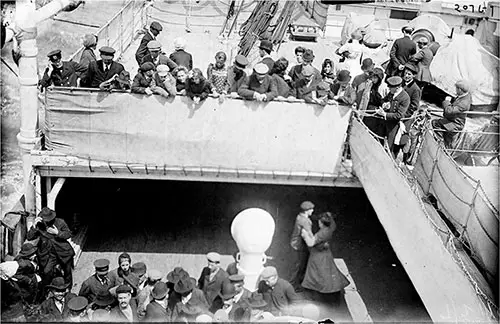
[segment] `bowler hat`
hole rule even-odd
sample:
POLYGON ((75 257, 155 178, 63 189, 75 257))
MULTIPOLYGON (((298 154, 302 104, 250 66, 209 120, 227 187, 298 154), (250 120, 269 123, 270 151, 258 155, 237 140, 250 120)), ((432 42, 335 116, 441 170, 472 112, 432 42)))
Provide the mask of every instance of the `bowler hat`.
POLYGON ((169 289, 168 288, 167 284, 161 281, 160 281, 156 283, 155 284, 151 292, 152 297, 155 299, 160 300, 164 298, 167 294, 169 289))
POLYGON ((153 21, 150 26, 150 28, 154 29, 158 31, 162 31, 162 29, 163 29, 161 24, 159 22, 155 21, 153 21))
POLYGON ((112 47, 106 46, 104 46, 100 48, 99 51, 102 56, 109 56, 113 57, 116 51, 112 47))
POLYGON ((141 64, 140 69, 142 72, 146 72, 152 70, 156 69, 155 68, 155 65, 151 62, 146 62, 142 64, 141 64))
POLYGON ((192 281, 191 281, 190 277, 183 277, 176 283, 174 287, 174 291, 180 294, 183 294, 193 290, 194 286, 192 281))
POLYGON ((269 68, 266 64, 262 63, 257 63, 254 68, 255 73, 263 75, 268 73, 269 72, 269 68))
POLYGON ((248 305, 252 308, 256 309, 265 307, 266 305, 267 307, 267 303, 264 299, 262 294, 258 293, 257 294, 253 294, 247 301, 248 305))
POLYGON ((116 294, 125 293, 132 293, 132 288, 130 286, 122 284, 123 285, 118 286, 116 289, 116 294))
POLYGON ((109 269, 109 260, 105 259, 99 259, 94 261, 94 265, 95 269, 98 274, 104 274, 108 273, 109 269))
POLYGON ((69 284, 65 283, 64 278, 60 277, 53 278, 50 285, 47 285, 47 288, 55 290, 62 291, 68 288, 69 284))
POLYGON ((48 56, 50 61, 55 61, 62 58, 61 50, 59 49, 56 50, 54 50, 48 53, 47 56, 48 56))
POLYGON ((39 217, 41 217, 44 222, 49 222, 56 218, 56 212, 47 207, 43 207, 38 216, 39 217))
POLYGON ((397 76, 393 76, 387 79, 387 83, 389 87, 396 87, 401 85, 403 81, 401 77, 397 76))
POLYGON ((348 83, 351 79, 350 72, 347 70, 342 70, 338 73, 337 77, 337 81, 340 83, 348 83))
POLYGON ((361 70, 366 71, 372 69, 374 66, 373 62, 371 58, 367 58, 362 61, 362 63, 361 70))
POLYGON ((233 275, 232 275, 228 277, 231 282, 243 282, 245 277, 243 274, 235 274, 233 275))
POLYGON ((78 297, 74 297, 68 301, 68 308, 72 311, 80 311, 84 310, 87 306, 88 305, 88 301, 85 297, 81 296, 76 296, 78 297))
POLYGON ((135 262, 131 267, 131 271, 138 276, 141 276, 145 274, 147 269, 145 263, 141 262, 135 262))
POLYGON ((308 201, 305 201, 301 203, 300 208, 304 211, 306 211, 314 208, 315 206, 312 202, 308 201))
POLYGON ((175 284, 183 277, 189 277, 189 274, 181 267, 177 267, 167 274, 167 281, 175 284))
POLYGON ((160 42, 155 40, 150 40, 152 41, 148 42, 147 47, 148 49, 153 51, 154 50, 161 50, 161 44, 160 42))
POLYGON ((410 62, 409 62, 405 64, 404 69, 408 70, 414 73, 415 74, 417 74, 419 69, 418 70, 418 66, 410 62))
POLYGON ((305 50, 302 56, 304 62, 312 62, 314 59, 315 58, 313 50, 309 49, 305 49, 305 50))
POLYGON ((227 281, 226 281, 224 282, 223 282, 219 296, 224 300, 230 299, 236 295, 237 295, 237 292, 234 286, 231 282, 227 281))
POLYGON ((23 243, 23 244, 19 253, 18 256, 23 257, 28 257, 36 253, 37 249, 37 247, 31 243, 27 242, 23 243))
POLYGON ((260 42, 259 49, 261 49, 266 50, 270 52, 273 50, 273 45, 271 41, 267 40, 263 40, 260 42))
POLYGON ((244 56, 240 54, 238 54, 235 58, 235 65, 241 68, 245 68, 248 64, 249 63, 247 58, 244 56))
POLYGON ((103 292, 98 292, 94 301, 94 305, 95 304, 101 307, 105 307, 111 305, 115 302, 115 298, 109 291, 105 291, 103 292))
POLYGON ((219 262, 221 261, 221 257, 219 253, 214 252, 210 252, 205 256, 207 256, 207 260, 211 262, 219 262))

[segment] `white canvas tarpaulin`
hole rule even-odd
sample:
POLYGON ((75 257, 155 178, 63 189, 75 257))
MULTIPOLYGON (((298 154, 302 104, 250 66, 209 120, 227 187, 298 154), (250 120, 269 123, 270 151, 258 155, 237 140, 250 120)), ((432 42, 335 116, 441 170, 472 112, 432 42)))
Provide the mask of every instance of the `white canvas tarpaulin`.
MULTIPOLYGON (((417 34, 419 30, 427 30, 431 32, 434 37, 434 40, 442 45, 449 42, 449 37, 451 34, 451 28, 439 17, 434 15, 424 14, 416 17, 407 25, 414 28, 414 29, 417 34)), ((429 41, 433 41, 430 38, 429 41)))
POLYGON ((499 86, 498 82, 499 74, 499 58, 491 54, 485 49, 481 45, 477 39, 469 35, 454 35, 452 40, 446 44, 442 44, 432 62, 430 66, 431 74, 433 78, 433 84, 450 94, 456 96, 455 84, 458 80, 463 79, 467 80, 471 85, 472 89, 472 105, 497 105, 499 101, 499 86))
POLYGON ((151 96, 123 93, 110 93, 94 91, 69 91, 49 88, 46 94, 45 133, 47 148, 65 154, 95 160, 125 163, 148 163, 164 166, 204 167, 291 172, 306 172, 333 173, 342 150, 351 110, 346 107, 313 105, 302 103, 273 102, 265 103, 235 99, 227 99, 221 104, 217 99, 209 98, 197 107, 188 97, 180 96, 169 100, 156 95, 151 96))
POLYGON ((375 19, 375 15, 361 15, 351 12, 346 18, 343 28, 341 32, 341 45, 345 44, 351 37, 351 33, 360 28, 364 29, 366 33, 364 40, 369 43, 378 43, 383 44, 386 40, 385 35, 379 21, 375 19))

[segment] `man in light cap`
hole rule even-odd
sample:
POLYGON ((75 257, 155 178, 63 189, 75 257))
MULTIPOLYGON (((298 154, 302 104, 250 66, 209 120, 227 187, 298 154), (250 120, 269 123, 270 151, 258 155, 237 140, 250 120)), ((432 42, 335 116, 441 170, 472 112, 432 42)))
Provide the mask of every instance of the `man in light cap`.
POLYGON ((394 76, 387 79, 387 83, 389 88, 389 93, 383 100, 384 102, 381 108, 377 109, 376 113, 384 118, 383 125, 385 137, 387 137, 388 145, 394 159, 397 157, 398 149, 395 143, 400 124, 401 119, 404 118, 411 102, 410 98, 406 91, 402 87, 403 79, 398 76, 394 76))
POLYGON ((85 85, 92 88, 99 88, 102 82, 109 81, 109 79, 118 77, 125 69, 122 64, 114 61, 114 57, 115 51, 112 47, 104 46, 99 49, 101 59, 90 63, 88 69, 86 76, 85 85))
POLYGON ((170 54, 169 58, 179 66, 183 66, 187 68, 188 70, 192 70, 193 68, 193 59, 191 54, 185 51, 186 42, 184 38, 180 37, 179 37, 174 40, 174 46, 175 50, 174 52, 170 54))
POLYGON ((458 80, 455 85, 457 96, 454 100, 450 97, 446 97, 442 104, 444 111, 443 118, 433 120, 432 125, 436 134, 444 139, 445 146, 449 148, 454 147, 454 143, 456 139, 456 132, 462 131, 464 127, 466 118, 465 112, 469 111, 472 101, 469 83, 465 80, 458 80))
POLYGON ((228 68, 228 82, 230 87, 229 92, 234 97, 236 96, 239 88, 245 80, 247 76, 245 69, 249 63, 246 57, 240 54, 238 54, 235 58, 234 64, 228 68))
POLYGON ((86 297, 90 303, 94 302, 98 294, 104 295, 109 292, 109 289, 112 288, 112 284, 108 277, 109 267, 109 260, 105 259, 99 259, 94 262, 95 274, 90 277, 83 282, 80 290, 78 295, 81 296, 86 297))
POLYGON ((287 281, 279 277, 276 268, 271 266, 270 266, 264 268, 260 276, 260 280, 257 292, 262 294, 264 299, 267 303, 269 312, 276 316, 289 315, 294 313, 293 309, 296 306, 300 299, 291 284, 287 281))
POLYGON ((118 305, 114 307, 111 311, 110 316, 112 321, 119 322, 138 322, 137 309, 136 303, 131 303, 132 292, 132 288, 127 285, 120 285, 116 290, 117 297, 118 301, 118 305))
POLYGON ((301 235, 302 228, 308 231, 312 231, 312 222, 310 218, 313 214, 315 205, 309 201, 303 201, 300 206, 300 211, 296 218, 293 231, 291 236, 290 243, 293 250, 296 251, 296 259, 294 267, 294 274, 293 272, 291 283, 296 291, 301 291, 302 288, 301 284, 304 278, 307 266, 307 263, 309 255, 309 250, 301 235))
POLYGON ((138 305, 138 314, 142 317, 144 317, 146 310, 147 305, 153 300, 151 293, 156 283, 161 281, 162 275, 160 271, 155 269, 150 270, 148 275, 147 284, 140 292, 137 297, 138 305))
POLYGON ((134 78, 131 89, 133 93, 137 93, 150 95, 153 94, 153 89, 156 85, 153 80, 153 76, 155 72, 155 65, 151 62, 146 62, 141 65, 137 75, 134 78))
POLYGON ((402 76, 404 66, 409 60, 411 55, 416 54, 416 45, 410 37, 413 32, 413 28, 406 26, 402 28, 403 37, 395 40, 390 51, 390 60, 387 66, 386 73, 388 77, 395 76, 402 76))
POLYGON ((159 34, 162 30, 162 26, 159 22, 155 21, 153 21, 150 26, 150 27, 149 31, 147 31, 142 39, 140 44, 136 52, 135 57, 138 64, 141 65, 143 57, 147 55, 148 51, 147 45, 150 41, 155 40, 159 34))
POLYGON ((227 280, 228 276, 226 272, 220 267, 220 261, 221 257, 219 253, 213 252, 207 253, 207 261, 208 265, 202 271, 200 277, 198 281, 198 288, 202 290, 205 295, 207 302, 211 306, 215 298, 221 291, 223 282, 227 280))
POLYGON ((175 97, 177 93, 176 88, 176 82, 175 78, 171 75, 169 67, 166 65, 158 65, 154 74, 151 89, 153 93, 161 95, 164 97, 175 97))
POLYGON ((177 67, 178 65, 168 57, 161 52, 161 48, 162 46, 160 42, 155 40, 151 40, 147 45, 149 53, 142 58, 141 64, 147 62, 151 62, 157 67, 160 65, 167 65, 171 71, 177 67))
POLYGON ((244 82, 243 82, 238 90, 238 94, 242 97, 247 100, 267 101, 272 101, 278 94, 276 81, 272 77, 268 75, 269 70, 268 66, 262 63, 257 63, 254 68, 254 72, 248 77, 246 77, 244 82))

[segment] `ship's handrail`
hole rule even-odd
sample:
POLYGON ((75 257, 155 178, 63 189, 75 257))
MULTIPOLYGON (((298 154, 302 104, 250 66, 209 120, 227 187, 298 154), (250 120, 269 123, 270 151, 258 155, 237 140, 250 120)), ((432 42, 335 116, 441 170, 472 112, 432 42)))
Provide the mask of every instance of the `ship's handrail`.
MULTIPOLYGON (((134 39, 137 31, 142 29, 146 24, 146 18, 147 6, 145 1, 129 0, 110 20, 97 31, 96 35, 98 38, 98 47, 105 46, 113 47, 116 51, 115 58, 120 59, 124 53, 128 48, 134 39)), ((85 48, 83 46, 70 56, 69 60, 78 61, 81 54, 85 48)))

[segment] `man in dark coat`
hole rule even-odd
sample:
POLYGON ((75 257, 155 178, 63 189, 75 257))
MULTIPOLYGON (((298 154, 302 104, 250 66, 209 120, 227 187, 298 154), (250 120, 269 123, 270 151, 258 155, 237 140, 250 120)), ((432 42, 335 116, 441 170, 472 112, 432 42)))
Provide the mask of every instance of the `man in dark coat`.
MULTIPOLYGON (((322 79, 321 72, 316 68, 312 65, 315 57, 313 50, 309 49, 305 49, 301 57, 302 63, 296 65, 291 68, 288 74, 293 82, 291 83, 295 83, 299 80, 304 78, 302 71, 307 66, 312 66, 313 72, 315 82, 320 82, 322 79)), ((297 51, 296 54, 297 56, 297 51)))
POLYGON ((46 287, 50 292, 49 296, 41 305, 41 310, 42 320, 50 322, 54 322, 65 321, 69 315, 68 301, 77 296, 72 293, 68 293, 68 285, 62 277, 57 277, 52 280, 51 284, 46 287))
POLYGON ((140 44, 136 52, 135 57, 138 64, 141 65, 142 63, 142 59, 148 54, 148 50, 147 45, 150 41, 155 40, 156 40, 156 38, 162 30, 162 26, 159 22, 155 21, 153 21, 150 26, 150 27, 149 31, 147 31, 142 39, 140 44))
POLYGON ((140 65, 146 62, 151 62, 157 67, 160 65, 167 65, 172 72, 178 65, 175 62, 165 55, 161 53, 161 43, 155 40, 151 40, 147 45, 149 53, 143 57, 140 65))
POLYGON ((239 88, 245 80, 247 76, 244 70, 248 64, 248 61, 246 57, 240 54, 238 54, 235 58, 234 64, 228 68, 228 76, 227 76, 230 89, 229 88, 229 93, 237 93, 239 88))
POLYGON ((118 305, 113 308, 110 313, 111 320, 117 322, 138 322, 138 317, 136 300, 132 302, 132 288, 127 285, 120 285, 116 290, 117 297, 118 301, 118 305))
POLYGON ((313 92, 315 92, 319 83, 319 81, 315 76, 314 68, 310 65, 305 65, 302 69, 300 78, 294 83, 293 87, 295 91, 295 95, 297 99, 302 99, 309 103, 317 103, 313 96, 313 92))
POLYGON ((268 66, 268 72, 269 70, 270 72, 274 65, 274 61, 271 57, 270 55, 273 49, 273 45, 271 41, 267 40, 263 40, 260 42, 259 49, 259 54, 261 58, 260 64, 261 63, 262 63, 268 66))
POLYGON ((113 61, 115 50, 110 47, 105 46, 99 49, 100 53, 101 60, 96 61, 89 64, 88 70, 86 76, 85 85, 92 88, 99 88, 102 83, 109 80, 116 75, 120 75, 123 70, 124 72, 124 66, 117 62, 113 61))
POLYGON ((385 136, 387 137, 389 148, 393 155, 393 158, 396 158, 396 152, 394 144, 399 127, 399 123, 405 116, 410 104, 410 97, 402 87, 402 78, 398 76, 387 78, 387 81, 390 93, 384 99, 384 103, 382 107, 377 110, 377 114, 381 115, 385 119, 384 123, 385 127, 385 136))
POLYGON ((293 250, 296 251, 296 260, 292 277, 291 283, 296 291, 302 290, 301 284, 304 278, 307 266, 307 263, 309 255, 309 250, 301 235, 301 230, 312 231, 312 222, 310 218, 314 211, 314 204, 309 201, 303 201, 300 206, 301 211, 296 217, 293 231, 291 236, 290 243, 293 250))
POLYGON ((390 51, 390 60, 386 70, 387 77, 396 76, 402 76, 404 66, 409 60, 411 56, 416 53, 416 45, 409 36, 413 33, 413 28, 406 26, 402 28, 402 30, 404 36, 401 38, 395 40, 390 51))
POLYGON ((169 289, 166 283, 159 281, 154 286, 152 290, 151 294, 153 301, 146 306, 145 317, 144 322, 166 322, 170 320, 171 315, 171 311, 168 307, 168 300, 167 296, 169 291, 169 289))
POLYGON ((38 266, 36 258, 37 247, 28 242, 22 244, 21 250, 14 260, 20 265, 13 277, 18 283, 24 301, 31 303, 35 302, 38 298, 42 298, 38 285, 40 278, 37 274, 38 266))
POLYGON ((44 206, 35 221, 34 225, 27 234, 27 240, 33 240, 39 237, 37 255, 42 276, 42 288, 50 283, 55 276, 54 272, 56 265, 59 265, 64 273, 64 279, 71 287, 73 282, 72 276, 74 251, 68 240, 72 235, 70 229, 63 219, 56 218, 56 212, 44 206))
POLYGON ((221 257, 219 253, 213 252, 207 253, 207 258, 208 266, 203 269, 198 282, 198 287, 204 292, 208 305, 212 305, 215 298, 221 291, 222 283, 227 280, 228 276, 226 272, 220 267, 220 261, 221 257))
POLYGON ((261 63, 257 63, 254 68, 254 73, 248 77, 246 77, 244 81, 238 90, 238 94, 245 99, 248 100, 267 101, 265 102, 272 101, 278 95, 276 81, 272 77, 268 75, 269 69, 266 64, 261 63))
POLYGON ((228 279, 229 279, 230 282, 234 287, 237 293, 234 297, 234 300, 235 304, 240 305, 245 305, 250 298, 252 297, 252 293, 247 289, 244 286, 244 280, 245 276, 241 274, 233 274, 235 275, 230 275, 228 279))
POLYGON ((262 294, 264 299, 267 303, 269 312, 276 316, 287 315, 295 313, 294 309, 299 301, 299 297, 290 283, 279 277, 275 267, 270 266, 263 269, 261 276, 261 280, 258 286, 258 293, 262 294))
POLYGON ((470 92, 470 86, 466 80, 460 80, 455 83, 457 97, 453 100, 448 96, 442 105, 444 109, 443 118, 437 119, 432 121, 432 125, 437 135, 443 137, 446 147, 453 147, 454 142, 456 139, 456 132, 463 130, 464 126, 465 126, 466 116, 465 112, 469 110, 472 103, 472 100, 470 92))
POLYGON ((138 73, 134 78, 131 89, 133 93, 137 93, 150 95, 154 93, 152 89, 154 85, 153 80, 154 71, 155 67, 153 63, 149 62, 144 62, 141 66, 138 73))
POLYGON ((358 90, 358 86, 367 81, 370 77, 372 73, 374 68, 374 64, 372 59, 370 58, 365 58, 362 62, 361 69, 363 72, 362 74, 355 76, 351 84, 353 89, 356 91, 358 90))
POLYGON ((186 42, 184 38, 179 37, 174 40, 174 44, 175 50, 174 52, 170 54, 169 58, 173 61, 179 66, 183 66, 187 68, 188 70, 192 70, 193 68, 193 59, 191 54, 185 51, 186 42))
POLYGON ((45 70, 42 78, 40 81, 40 85, 42 89, 46 88, 50 86, 77 87, 78 73, 82 73, 87 71, 87 67, 73 61, 62 61, 61 50, 57 50, 51 51, 48 55, 49 61, 50 61, 48 66, 45 70))
POLYGON ((98 294, 104 295, 109 292, 109 289, 113 287, 115 283, 112 283, 108 277, 109 267, 109 260, 105 259, 99 259, 94 262, 95 272, 94 274, 83 282, 80 290, 79 295, 80 296, 86 297, 89 302, 90 303, 94 302, 98 294))
POLYGON ((180 295, 180 300, 174 307, 171 318, 172 321, 179 321, 186 317, 196 318, 197 315, 204 314, 209 314, 209 305, 206 296, 203 291, 195 287, 196 280, 187 276, 183 276, 175 285, 174 288, 175 292, 180 295))

